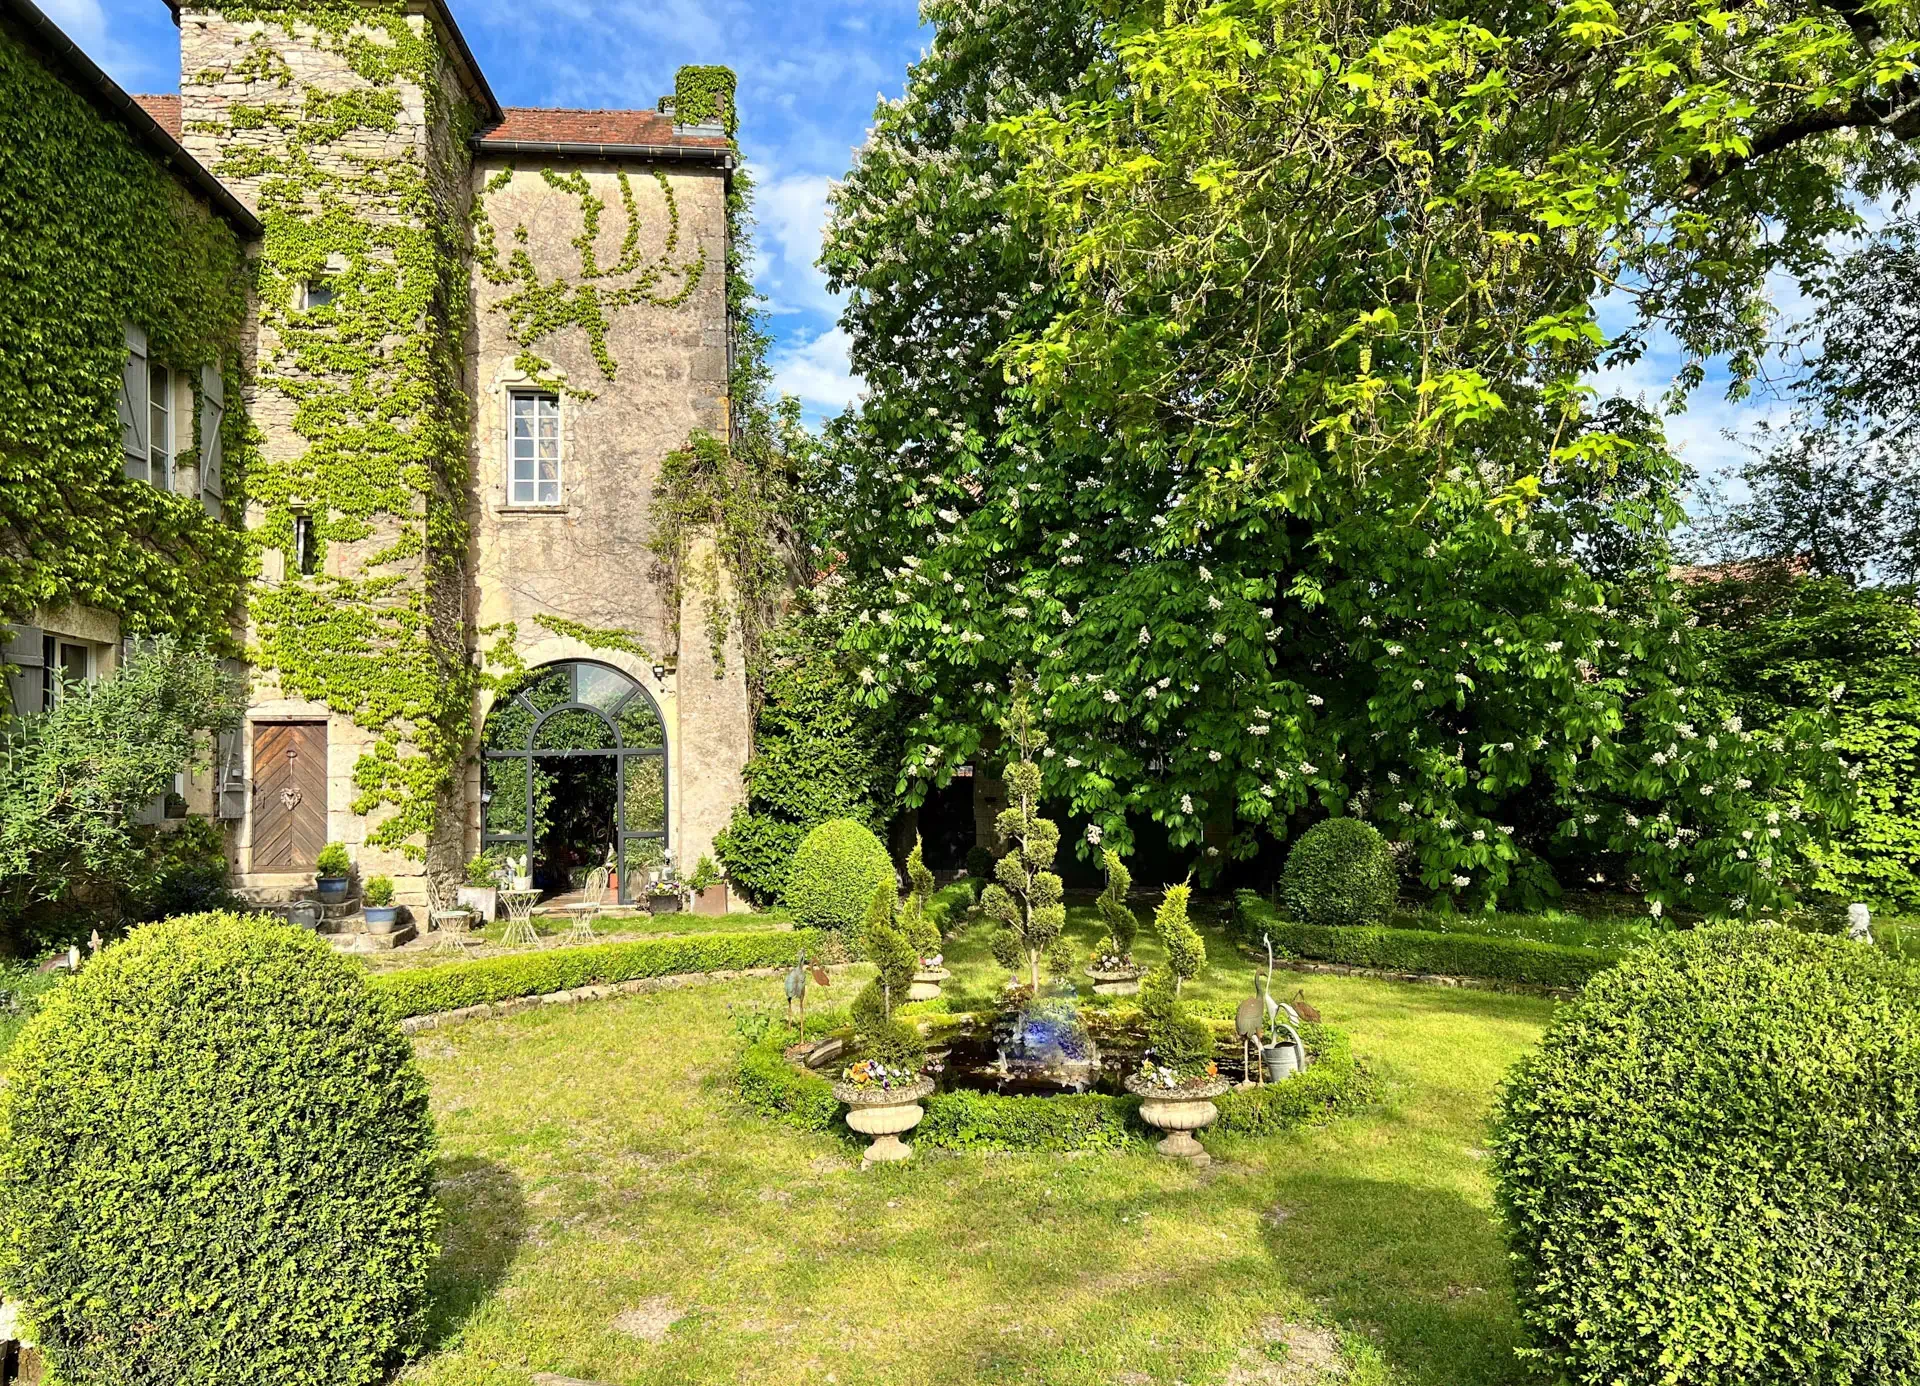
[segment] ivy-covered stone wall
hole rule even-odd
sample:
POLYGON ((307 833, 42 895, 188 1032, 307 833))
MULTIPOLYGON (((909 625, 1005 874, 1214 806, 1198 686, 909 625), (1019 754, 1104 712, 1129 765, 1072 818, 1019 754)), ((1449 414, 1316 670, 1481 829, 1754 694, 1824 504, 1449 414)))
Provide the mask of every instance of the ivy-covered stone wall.
MULTIPOLYGON (((199 453, 201 367, 213 366, 233 378, 240 364, 247 277, 242 236, 124 127, 93 104, 25 32, 0 19, 0 621, 29 623, 37 610, 73 606, 105 613, 126 633, 165 632, 231 646, 246 565, 237 527, 202 507, 192 465, 199 453), (179 420, 183 492, 168 493, 126 475, 119 412, 129 323, 145 331, 152 359, 185 374, 195 395, 191 422, 179 420)), ((222 432, 229 504, 245 481, 233 457, 245 445, 246 421, 230 394, 222 432)))
POLYGON ((463 346, 470 319, 466 239, 471 191, 466 142, 476 119, 433 22, 397 0, 224 0, 181 11, 183 142, 266 223, 256 271, 249 409, 257 426, 248 487, 248 535, 261 577, 250 590, 248 636, 256 673, 255 712, 329 716, 329 836, 359 844, 361 872, 404 871, 436 848, 447 859, 459 853, 456 768, 471 736, 475 690, 467 615, 469 407, 463 346))

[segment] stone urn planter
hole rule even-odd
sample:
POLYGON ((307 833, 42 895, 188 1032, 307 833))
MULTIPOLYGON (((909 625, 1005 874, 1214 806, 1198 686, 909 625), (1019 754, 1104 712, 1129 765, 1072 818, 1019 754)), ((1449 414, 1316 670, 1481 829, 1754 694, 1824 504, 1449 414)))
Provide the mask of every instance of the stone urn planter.
POLYGON ((863 1163, 903 1161, 911 1157, 912 1148, 898 1138, 917 1126, 925 1114, 920 1102, 934 1091, 932 1079, 923 1078, 910 1085, 890 1089, 837 1082, 832 1087, 836 1099, 847 1106, 846 1122, 855 1132, 872 1137, 872 1143, 863 1156, 863 1163))
POLYGON ((951 972, 943 967, 924 967, 914 974, 908 993, 908 999, 912 1001, 924 1001, 938 998, 941 994, 941 984, 951 976, 951 972))
POLYGON ((1086 975, 1093 980, 1093 990, 1096 995, 1109 995, 1116 996, 1137 994, 1141 988, 1141 982, 1146 970, 1137 966, 1105 971, 1096 965, 1089 965, 1085 970, 1086 975))
POLYGON ((1212 1124, 1218 1118, 1218 1110, 1212 1099, 1224 1094, 1230 1086, 1225 1079, 1212 1078, 1168 1089, 1136 1072, 1125 1079, 1126 1090, 1142 1099, 1140 1116, 1148 1125, 1170 1133, 1155 1146, 1165 1157, 1185 1159, 1198 1167, 1210 1163, 1210 1158, 1191 1133, 1212 1124))
POLYGON ((647 896, 649 913, 655 915, 675 914, 684 912, 686 899, 676 890, 665 890, 654 886, 647 896))

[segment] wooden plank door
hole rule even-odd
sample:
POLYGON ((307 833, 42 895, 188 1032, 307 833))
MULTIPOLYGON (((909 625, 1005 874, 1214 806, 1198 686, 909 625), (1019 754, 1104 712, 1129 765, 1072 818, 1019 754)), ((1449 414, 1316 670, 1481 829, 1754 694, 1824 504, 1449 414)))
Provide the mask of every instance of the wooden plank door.
POLYGON ((325 722, 258 723, 254 730, 253 763, 253 812, 251 864, 253 872, 286 872, 312 870, 326 841, 327 729, 325 722))

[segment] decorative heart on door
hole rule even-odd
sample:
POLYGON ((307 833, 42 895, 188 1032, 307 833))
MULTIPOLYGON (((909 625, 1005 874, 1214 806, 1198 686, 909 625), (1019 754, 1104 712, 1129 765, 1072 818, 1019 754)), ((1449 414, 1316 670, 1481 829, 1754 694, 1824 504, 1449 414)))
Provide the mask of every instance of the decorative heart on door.
POLYGON ((289 786, 280 792, 279 797, 284 807, 289 811, 296 809, 303 800, 302 790, 296 786, 289 786))

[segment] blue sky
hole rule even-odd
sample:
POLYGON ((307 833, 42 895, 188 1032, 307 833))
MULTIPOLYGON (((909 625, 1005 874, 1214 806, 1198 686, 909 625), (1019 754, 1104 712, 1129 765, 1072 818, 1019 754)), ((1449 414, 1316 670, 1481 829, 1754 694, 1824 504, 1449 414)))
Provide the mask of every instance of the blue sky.
MULTIPOLYGON (((773 357, 777 386, 802 397, 812 417, 838 412, 859 387, 848 375, 846 343, 835 327, 839 311, 812 262, 817 257, 828 182, 846 171, 852 148, 863 140, 878 95, 897 96, 930 34, 919 26, 916 0, 545 0, 448 0, 453 13, 502 105, 648 109, 671 87, 675 69, 685 63, 724 63, 739 73, 743 153, 758 182, 757 282, 767 298, 777 339, 773 357)), ((129 92, 170 92, 178 89, 178 36, 164 0, 37 0, 38 4, 129 92)))
MULTIPOLYGON (((859 389, 848 373, 845 338, 836 330, 837 305, 815 267, 829 181, 846 171, 851 149, 863 140, 877 96, 898 96, 908 67, 931 36, 918 22, 917 0, 509 0, 449 0, 457 20, 503 105, 651 108, 682 63, 725 63, 740 75, 743 150, 758 182, 757 280, 774 314, 776 387, 800 396, 813 420, 838 411, 859 389)), ((131 92, 177 90, 178 37, 163 0, 37 0, 74 39, 131 92)), ((1724 375, 1716 371, 1683 416, 1669 420, 1669 435, 1685 459, 1705 471, 1719 471, 1743 454, 1724 433, 1748 429, 1757 418, 1784 412, 1764 391, 1738 405, 1723 399, 1724 375)), ((1681 362, 1672 349, 1655 349, 1631 368, 1606 374, 1601 386, 1657 402, 1681 362)), ((1786 285, 1780 300, 1790 312, 1797 295, 1786 285)))

